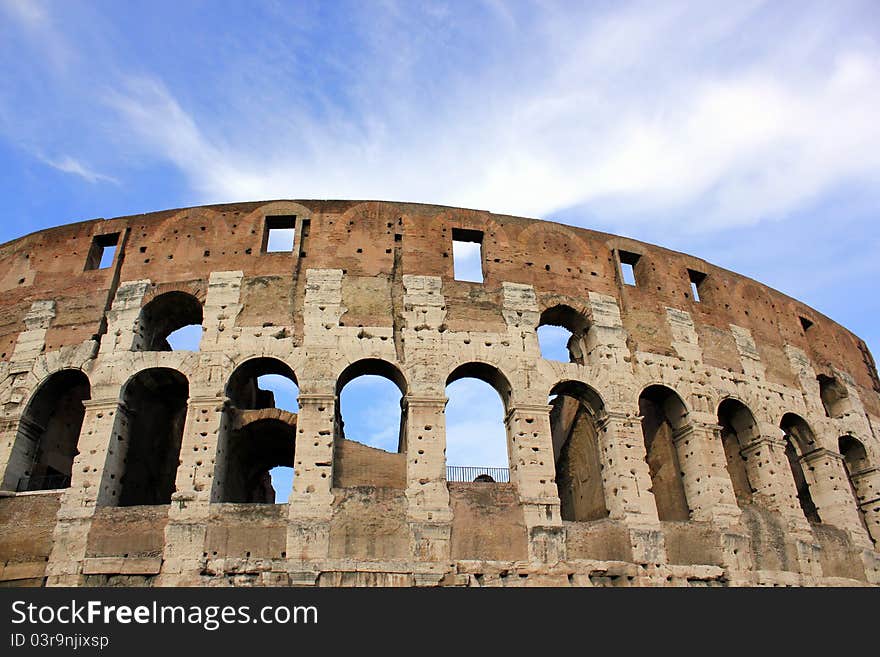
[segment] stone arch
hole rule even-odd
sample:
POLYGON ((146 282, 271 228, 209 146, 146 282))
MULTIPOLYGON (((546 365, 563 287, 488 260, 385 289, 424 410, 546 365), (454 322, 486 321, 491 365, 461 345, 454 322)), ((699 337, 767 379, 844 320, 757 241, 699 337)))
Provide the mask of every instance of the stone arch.
POLYGON ((224 391, 226 398, 219 434, 212 499, 219 502, 275 503, 276 499, 285 497, 283 489, 292 483, 298 414, 283 407, 294 408, 299 394, 299 384, 294 370, 283 360, 269 356, 253 356, 238 364, 229 376, 224 391), (282 384, 265 383, 265 377, 281 376, 282 384), (277 393, 283 397, 280 408, 277 393), (284 480, 281 485, 274 475, 284 480), (275 468, 287 469, 286 473, 275 468))
POLYGON ((685 521, 689 519, 689 509, 681 473, 681 467, 675 443, 678 437, 688 426, 688 410, 680 395, 670 388, 656 383, 646 387, 641 393, 638 401, 647 461, 652 482, 652 490, 660 520, 685 521))
POLYGON ((447 475, 451 481, 472 481, 482 473, 489 474, 495 482, 509 482, 510 459, 508 415, 511 405, 512 389, 507 377, 498 367, 485 362, 473 361, 456 365, 446 378, 445 389, 448 400, 444 411, 445 417, 447 453, 447 475), (469 426, 475 418, 481 427, 479 436, 475 438, 473 426, 469 426), (468 420, 462 424, 462 414, 465 410, 470 411, 468 420), (473 417, 474 408, 478 409, 477 418, 473 417))
POLYGON ((784 414, 779 425, 783 432, 783 439, 785 443, 785 452, 797 490, 797 497, 804 514, 808 521, 815 523, 820 523, 821 519, 811 494, 808 481, 805 475, 802 463, 802 458, 817 448, 815 435, 807 422, 797 414, 789 412, 784 414))
POLYGON ((144 305, 136 321, 133 351, 171 351, 172 349, 167 338, 176 331, 188 326, 203 325, 203 305, 199 298, 190 292, 179 290, 172 290, 157 295, 144 305))
POLYGON ((543 339, 541 331, 543 327, 557 327, 565 330, 568 334, 566 346, 570 362, 583 365, 587 351, 586 338, 590 325, 586 315, 565 304, 557 304, 547 308, 541 313, 537 329, 540 350, 543 358, 548 358, 545 348, 546 339, 543 339))
POLYGON ((295 386, 299 386, 294 370, 285 362, 277 358, 269 356, 257 356, 247 359, 238 365, 229 376, 224 391, 225 396, 229 399, 231 405, 240 410, 249 410, 275 407, 275 401, 271 393, 259 388, 258 383, 259 377, 267 375, 278 375, 290 380, 295 386))
POLYGON ((207 294, 205 284, 197 280, 188 282, 176 281, 172 281, 151 285, 145 292, 141 303, 142 307, 147 305, 156 299, 168 293, 177 292, 185 294, 194 297, 204 306, 207 294))
MULTIPOLYGON (((405 375, 394 363, 378 358, 364 358, 351 363, 343 369, 337 378, 335 392, 334 445, 333 484, 338 487, 348 487, 365 485, 398 489, 406 487, 407 410, 406 397, 409 388, 405 375), (384 437, 380 434, 373 433, 375 426, 364 426, 362 421, 353 425, 350 415, 347 428, 343 416, 343 393, 346 387, 363 377, 378 377, 394 385, 389 388, 398 392, 399 396, 395 403, 381 387, 388 384, 381 381, 364 380, 365 386, 379 385, 376 403, 394 405, 399 417, 397 436, 397 444, 393 446, 393 434, 384 437)), ((364 399, 360 398, 361 403, 355 410, 363 410, 364 399)), ((360 391, 355 389, 353 395, 360 391)))
POLYGON ((608 517, 609 513, 604 492, 599 437, 605 414, 605 405, 599 394, 591 387, 579 381, 567 380, 556 384, 550 391, 552 409, 550 413, 551 432, 556 470, 556 482, 560 499, 562 520, 587 521, 608 517))
POLYGON ((121 390, 121 399, 109 448, 98 500, 100 505, 119 506, 160 505, 170 503, 174 491, 178 463, 187 411, 189 383, 185 375, 177 370, 166 367, 154 367, 142 370, 130 377, 121 390))
POLYGON ((814 433, 811 427, 804 418, 797 414, 792 412, 786 412, 781 419, 779 426, 785 434, 787 438, 790 438, 799 456, 803 456, 811 452, 819 447, 814 433))
POLYGON ((726 459, 727 470, 730 477, 734 493, 738 503, 741 507, 751 503, 754 490, 748 475, 742 450, 759 437, 759 432, 756 418, 750 408, 740 400, 733 397, 726 397, 719 404, 717 410, 718 423, 720 427, 720 435, 726 459))
POLYGON ((481 361, 473 361, 456 366, 446 378, 446 386, 464 378, 472 378, 480 380, 491 386, 501 397, 505 412, 509 411, 512 397, 512 387, 507 376, 497 366, 481 361))
POLYGON ((407 394, 408 384, 403 372, 395 365, 388 361, 377 358, 364 358, 349 364, 340 374, 337 379, 336 392, 337 396, 346 385, 356 378, 365 375, 383 376, 393 382, 404 396, 407 394))
POLYGON ((266 203, 262 203, 248 214, 245 218, 246 220, 255 216, 261 216, 277 214, 289 214, 294 215, 301 219, 310 219, 312 214, 311 210, 303 205, 294 201, 281 200, 277 201, 270 201, 266 203))
POLYGON ((77 446, 85 412, 83 402, 91 398, 91 386, 87 375, 81 369, 65 368, 49 374, 36 387, 19 419, 18 427, 3 482, 3 488, 7 490, 28 491, 67 488, 70 484, 73 461, 78 452, 77 446))
POLYGON ((537 257, 539 253, 547 251, 552 253, 554 261, 567 263, 573 272, 555 272, 569 274, 579 273, 575 268, 585 262, 594 260, 594 253, 587 243, 577 232, 563 225, 546 222, 535 222, 530 224, 517 235, 517 240, 525 252, 537 257), (539 249, 534 247, 540 243, 539 249))
POLYGON ((868 452, 863 442, 850 434, 838 437, 838 451, 842 456, 852 494, 859 513, 860 520, 876 545, 880 538, 880 514, 876 508, 878 495, 880 491, 876 490, 876 479, 873 475, 876 469, 868 452))
POLYGON ((820 374, 816 377, 819 385, 820 398, 827 417, 834 418, 839 418, 849 410, 851 402, 849 398, 849 392, 846 386, 836 377, 820 374))
MULTIPOLYGON (((118 398, 121 402, 126 385, 136 376, 150 370, 159 369, 170 369, 180 374, 189 381, 198 377, 200 360, 198 353, 181 351, 169 352, 145 352, 133 353, 127 361, 128 366, 124 368, 118 367, 110 369, 109 375, 105 378, 101 375, 101 382, 95 384, 96 388, 100 385, 115 386, 118 391, 118 398)), ((96 376, 104 374, 108 372, 102 368, 101 370, 96 370, 96 376)))

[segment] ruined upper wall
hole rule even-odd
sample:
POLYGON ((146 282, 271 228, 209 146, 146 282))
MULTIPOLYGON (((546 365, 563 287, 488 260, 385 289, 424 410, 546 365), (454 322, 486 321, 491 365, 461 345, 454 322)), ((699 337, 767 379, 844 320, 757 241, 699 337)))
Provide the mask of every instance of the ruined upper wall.
POLYGON ((706 364, 742 373, 742 362, 730 324, 750 330, 770 382, 798 386, 784 349, 787 344, 804 350, 821 371, 835 369, 853 376, 868 414, 880 414, 876 368, 862 339, 802 303, 750 279, 711 265, 701 259, 630 239, 544 221, 441 206, 371 201, 271 201, 190 208, 78 223, 34 233, 0 246, 0 360, 9 360, 33 301, 53 299, 56 312, 46 336, 46 352, 81 343, 105 332, 104 315, 120 281, 150 280, 156 293, 181 288, 202 298, 211 271, 243 271, 241 326, 293 325, 295 342, 300 332, 306 269, 344 269, 346 276, 344 325, 392 326, 401 309, 399 283, 403 274, 442 276, 450 330, 502 330, 501 281, 533 285, 542 309, 562 302, 580 310, 591 291, 616 297, 633 351, 675 354, 666 308, 684 309, 691 314, 706 364), (481 231, 484 283, 457 282, 453 277, 452 228, 481 231), (266 216, 296 215, 296 246, 293 253, 263 253, 266 216), (114 265, 103 269, 85 269, 95 236, 119 234, 114 265), (619 269, 620 252, 640 256, 635 267, 638 286, 624 285, 619 269), (698 304, 691 297, 689 270, 704 275, 698 304), (812 324, 806 331, 801 318, 812 324))

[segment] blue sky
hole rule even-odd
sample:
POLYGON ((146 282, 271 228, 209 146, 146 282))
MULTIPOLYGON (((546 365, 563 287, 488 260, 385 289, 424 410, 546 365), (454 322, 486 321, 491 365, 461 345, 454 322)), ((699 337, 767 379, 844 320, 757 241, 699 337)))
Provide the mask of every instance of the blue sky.
POLYGON ((860 2, 479 2, 233 2, 218 0, 160 2, 0 0, 0 191, 5 205, 0 240, 70 221, 207 203, 270 198, 372 198, 446 204, 542 218, 618 233, 691 253, 762 281, 822 311, 863 337, 876 355, 880 349, 880 299, 874 288, 880 269, 880 2, 860 2))

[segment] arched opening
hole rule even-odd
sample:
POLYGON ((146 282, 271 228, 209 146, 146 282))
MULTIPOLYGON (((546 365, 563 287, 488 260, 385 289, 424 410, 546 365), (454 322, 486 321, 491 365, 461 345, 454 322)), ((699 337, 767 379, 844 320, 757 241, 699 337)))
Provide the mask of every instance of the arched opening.
POLYGON ((292 425, 283 419, 267 418, 249 422, 233 431, 227 443, 227 459, 228 465, 224 483, 224 502, 255 503, 286 503, 290 492, 290 486, 281 486, 279 467, 292 472, 294 465, 296 423, 292 425))
POLYGON ((296 376, 291 368, 280 360, 269 357, 260 357, 248 360, 235 369, 227 384, 225 393, 233 407, 239 410, 255 410, 271 408, 278 408, 293 413, 299 412, 297 399, 299 392, 296 376))
POLYGON ((741 507, 750 503, 752 499, 753 489, 750 482, 742 453, 742 449, 751 443, 757 436, 757 424, 751 411, 742 403, 737 400, 729 398, 722 401, 718 409, 718 423, 721 427, 721 439, 726 459, 727 467, 737 501, 741 507))
POLYGON ((55 372, 44 381, 33 395, 20 419, 16 437, 5 475, 3 488, 7 490, 28 491, 59 489, 69 487, 73 461, 78 452, 77 445, 85 411, 83 401, 90 398, 90 384, 86 375, 80 370, 70 370, 55 372))
POLYGON ((125 417, 117 417, 114 449, 108 450, 108 465, 105 469, 105 484, 109 489, 109 500, 115 500, 116 506, 154 505, 169 504, 174 490, 180 451, 186 417, 189 388, 187 378, 178 371, 166 368, 152 368, 141 372, 132 377, 124 388, 122 411, 125 417))
MULTIPOLYGON (((844 435, 838 439, 839 452, 843 457, 849 483, 862 525, 870 535, 871 529, 867 522, 862 504, 863 500, 871 500, 874 496, 872 490, 860 490, 861 475, 870 469, 871 465, 865 448, 861 441, 850 435, 844 435)), ((878 537, 871 535, 872 539, 876 542, 878 537)))
POLYGON ((201 302, 193 295, 179 291, 172 291, 157 296, 144 306, 138 318, 136 329, 135 351, 169 351, 173 350, 198 351, 202 333, 203 310, 201 302))
POLYGON ((642 429, 646 451, 646 457, 652 482, 652 487, 659 519, 663 521, 685 521, 689 519, 689 510, 681 474, 681 469, 675 444, 675 435, 687 426, 687 410, 680 397, 668 387, 653 385, 645 389, 639 397, 639 410, 642 417, 642 429))
POLYGON ((785 452, 797 490, 797 495, 800 505, 807 520, 813 523, 820 523, 821 521, 818 511, 811 495, 801 462, 801 457, 816 448, 814 435, 808 424, 800 417, 792 413, 788 413, 783 416, 780 427, 784 433, 785 452))
POLYGON ((550 392, 550 402, 552 409, 550 415, 554 457, 556 466, 556 481, 561 504, 562 520, 587 521, 600 519, 609 516, 602 483, 600 452, 598 440, 599 424, 604 413, 604 405, 597 393, 585 384, 575 381, 567 381, 557 384, 550 392))
POLYGON ((286 503, 292 490, 294 477, 294 456, 299 390, 294 372, 287 364, 275 358, 261 357, 246 361, 233 372, 226 386, 226 394, 229 400, 227 408, 218 463, 222 464, 222 476, 217 484, 220 502, 286 503))
POLYGON ((336 414, 334 426, 334 485, 340 487, 362 486, 366 485, 393 488, 404 488, 406 484, 406 416, 404 400, 407 389, 405 378, 393 364, 377 359, 363 359, 348 366, 338 377, 336 389, 336 414))
POLYGON ((587 320, 583 315, 567 305, 557 305, 545 310, 541 315, 537 332, 541 355, 544 359, 583 364, 586 352, 585 337, 589 328, 587 320))
POLYGON ((838 379, 821 374, 817 376, 820 388, 820 397, 827 417, 834 418, 839 418, 848 410, 849 404, 848 390, 838 379))
POLYGON ((447 377, 446 392, 448 400, 445 410, 447 469, 447 481, 464 482, 506 483, 510 481, 507 431, 505 420, 511 389, 507 380, 498 369, 483 363, 469 363, 458 367, 447 377))
POLYGON ((405 448, 405 418, 402 409, 403 398, 406 393, 406 382, 399 370, 389 363, 376 359, 365 359, 350 365, 340 376, 337 382, 337 437, 389 452, 403 452, 405 448))

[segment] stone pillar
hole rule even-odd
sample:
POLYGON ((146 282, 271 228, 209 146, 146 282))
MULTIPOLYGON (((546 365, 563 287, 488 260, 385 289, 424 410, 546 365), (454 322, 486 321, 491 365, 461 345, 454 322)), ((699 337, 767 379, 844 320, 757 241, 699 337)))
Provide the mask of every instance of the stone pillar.
POLYGON ((40 300, 33 303, 23 319, 26 330, 19 333, 5 373, 8 383, 4 388, 9 392, 0 402, 6 410, 15 408, 15 415, 4 418, 0 430, 0 476, 2 476, 2 489, 15 492, 21 474, 30 468, 33 443, 29 440, 18 440, 21 429, 29 435, 33 433, 24 423, 23 415, 30 397, 36 392, 36 388, 31 389, 31 374, 36 360, 44 350, 46 334, 56 314, 55 300, 40 300))
POLYGON ((65 507, 63 500, 58 513, 52 539, 52 547, 45 569, 46 587, 63 586, 81 586, 84 582, 82 567, 86 555, 88 536, 92 523, 95 507, 71 508, 65 507))
POLYGON ((657 564, 666 562, 665 542, 660 526, 654 496, 651 490, 652 485, 641 426, 640 417, 620 411, 608 410, 600 420, 598 428, 598 439, 602 469, 602 481, 609 517, 624 523, 629 529, 633 559, 636 563, 657 564))
POLYGON ((764 431, 759 427, 761 434, 741 449, 741 453, 745 461, 745 467, 753 492, 754 503, 782 516, 795 546, 799 569, 805 574, 821 576, 819 549, 813 537, 811 528, 800 506, 797 496, 797 491, 785 451, 786 446, 785 441, 771 438, 769 425, 764 431))
POLYGON ((181 444, 180 455, 180 463, 176 473, 175 492, 172 496, 172 502, 197 502, 203 504, 211 502, 218 454, 220 429, 223 419, 225 398, 215 396, 191 396, 187 404, 187 412, 181 444))
POLYGON ((118 474, 127 449, 128 426, 130 418, 128 408, 116 398, 105 398, 84 400, 85 413, 78 443, 79 454, 75 457, 72 467, 71 486, 63 500, 63 505, 67 507, 92 507, 98 505, 115 505, 120 491, 118 474))
POLYGON ((13 352, 10 358, 10 373, 15 373, 30 370, 35 360, 44 350, 46 334, 56 315, 56 304, 54 300, 40 300, 33 302, 28 312, 23 319, 26 330, 19 333, 13 352))
POLYGON ((17 491, 21 479, 27 479, 34 461, 35 453, 44 428, 31 420, 26 415, 22 415, 16 423, 13 419, 8 422, 8 430, 4 432, 4 439, 8 440, 12 447, 7 451, 8 459, 3 470, 5 474, 3 479, 2 490, 17 491))
POLYGON ((162 577, 163 584, 176 585, 196 583, 201 566, 210 512, 210 503, 220 490, 214 485, 218 474, 219 448, 218 439, 224 419, 224 398, 215 396, 194 396, 188 400, 186 416, 174 491, 169 509, 169 520, 165 528, 165 547, 162 577))
POLYGON ((552 406, 544 404, 521 404, 512 405, 505 419, 507 430, 511 482, 516 485, 523 510, 525 523, 529 534, 529 560, 551 563, 565 558, 565 545, 558 493, 555 482, 555 472, 549 412, 552 406))
POLYGON ((861 510, 869 534, 875 544, 880 546, 880 468, 870 468, 851 475, 851 479, 856 492, 857 501, 861 510))
POLYGON ((119 286, 110 309, 107 313, 107 330, 101 342, 100 351, 102 355, 114 352, 135 350, 140 348, 142 340, 138 321, 144 296, 152 283, 148 280, 122 282, 119 286))
POLYGON ((809 533, 809 527, 798 501, 796 488, 785 451, 785 442, 766 435, 760 435, 740 449, 750 484, 753 490, 753 499, 756 504, 785 517, 793 525, 809 533))
POLYGON ((452 515, 446 478, 445 406, 447 402, 446 397, 423 397, 408 395, 403 400, 406 423, 406 463, 408 515, 413 537, 412 547, 413 558, 422 561, 440 561, 449 559, 452 515))
POLYGON ((236 332, 234 327, 235 321, 242 308, 240 301, 241 289, 241 284, 243 277, 243 271, 215 271, 210 274, 203 312, 203 334, 199 349, 203 354, 218 351, 223 352, 232 342, 233 336, 236 332))
POLYGON ((5 491, 14 491, 17 483, 11 471, 18 468, 13 463, 18 460, 16 454, 21 451, 17 444, 18 428, 21 416, 17 414, 15 416, 11 416, 0 419, 0 473, 2 484, 0 488, 5 491))
POLYGON ((711 521, 723 526, 729 526, 739 519, 741 512, 737 505, 730 477, 726 467, 726 460, 720 435, 721 427, 692 419, 688 424, 674 431, 673 440, 681 469, 686 499, 689 507, 691 520, 698 521, 711 521))
POLYGON ((826 449, 820 448, 806 454, 800 458, 811 495, 822 522, 833 525, 848 532, 860 547, 870 548, 871 542, 867 532, 861 522, 858 507, 853 497, 843 459, 841 455, 826 449))
POLYGON ((119 439, 119 432, 127 422, 126 409, 118 400, 106 398, 84 400, 85 412, 78 444, 79 454, 74 458, 70 488, 63 494, 53 537, 53 546, 47 563, 46 572, 48 586, 74 586, 82 583, 81 567, 86 554, 88 534, 97 504, 115 501, 118 490, 118 479, 109 479, 105 482, 106 463, 121 451, 115 446, 119 439))
POLYGON ((333 435, 335 411, 335 395, 323 393, 301 394, 298 399, 299 411, 297 422, 293 488, 289 498, 289 521, 287 539, 287 555, 289 560, 298 561, 326 558, 329 553, 329 525, 332 514, 332 493, 334 448, 333 435))
POLYGON ((602 477, 606 503, 610 518, 618 520, 641 520, 654 524, 659 522, 653 495, 650 490, 652 485, 639 418, 620 412, 608 411, 600 420, 598 428, 598 440, 602 465, 602 477))

